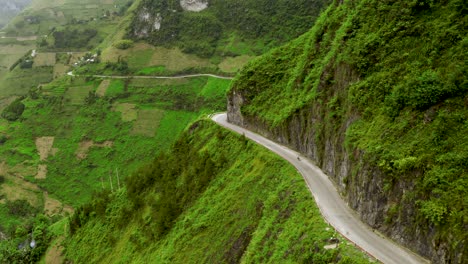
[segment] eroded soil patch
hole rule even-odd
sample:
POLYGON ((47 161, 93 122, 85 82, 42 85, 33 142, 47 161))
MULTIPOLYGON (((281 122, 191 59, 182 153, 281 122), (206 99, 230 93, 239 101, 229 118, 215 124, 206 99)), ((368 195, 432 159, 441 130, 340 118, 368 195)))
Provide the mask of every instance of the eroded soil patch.
MULTIPOLYGON (((22 177, 17 176, 13 176, 11 172, 13 169, 8 166, 4 161, 0 165, 0 175, 4 176, 6 181, 2 185, 0 189, 0 194, 4 195, 4 197, 10 201, 13 201, 23 199, 29 202, 32 206, 37 208, 41 206, 41 200, 39 197, 42 191, 34 184, 24 180, 22 177)), ((4 200, 1 202, 5 202, 4 200)))
POLYGON ((63 236, 62 238, 59 238, 55 244, 46 252, 45 259, 45 263, 52 264, 60 264, 65 263, 64 261, 63 252, 64 248, 62 245, 62 241, 64 240, 63 236))
POLYGON ((47 165, 43 164, 39 164, 41 165, 38 165, 38 168, 37 173, 35 177, 37 179, 46 179, 47 173, 47 165))
POLYGON ((91 140, 87 140, 80 142, 79 146, 77 150, 76 155, 77 159, 82 160, 86 158, 91 147, 99 147, 104 148, 102 147, 110 148, 112 147, 114 143, 111 141, 106 141, 102 143, 96 143, 91 140))
POLYGON ((48 157, 50 154, 54 154, 57 151, 53 149, 54 137, 40 137, 35 139, 37 140, 35 141, 37 150, 38 150, 40 158, 41 161, 45 161, 48 157))
POLYGON ((56 215, 58 214, 71 213, 73 212, 73 208, 67 205, 62 204, 61 202, 49 196, 47 192, 44 192, 44 213, 50 216, 56 215))

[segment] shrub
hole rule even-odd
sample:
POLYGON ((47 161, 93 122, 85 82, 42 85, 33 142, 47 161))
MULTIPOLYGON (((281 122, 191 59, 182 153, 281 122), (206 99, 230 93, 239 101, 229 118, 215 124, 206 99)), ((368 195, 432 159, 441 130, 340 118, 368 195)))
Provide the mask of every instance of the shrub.
POLYGON ((87 46, 89 41, 96 36, 98 32, 94 29, 90 29, 78 30, 70 30, 56 31, 52 33, 55 40, 54 44, 55 48, 83 48, 87 46))
POLYGON ((3 111, 1 115, 1 117, 2 117, 10 121, 15 121, 20 118, 23 112, 24 112, 25 106, 21 101, 21 99, 18 99, 13 102, 6 108, 3 111))
POLYGON ((121 40, 113 44, 114 47, 120 49, 124 50, 129 48, 133 47, 134 43, 132 40, 128 40, 124 39, 126 40, 121 40))
POLYGON ((29 59, 25 59, 27 60, 22 60, 19 65, 21 69, 28 69, 32 68, 33 64, 33 60, 29 59))
POLYGON ((8 139, 6 135, 0 135, 0 145, 4 144, 8 139))
POLYGON ((37 209, 32 206, 27 200, 21 199, 19 200, 11 201, 7 201, 6 204, 10 214, 15 216, 24 217, 31 215, 34 215, 37 211, 37 209))

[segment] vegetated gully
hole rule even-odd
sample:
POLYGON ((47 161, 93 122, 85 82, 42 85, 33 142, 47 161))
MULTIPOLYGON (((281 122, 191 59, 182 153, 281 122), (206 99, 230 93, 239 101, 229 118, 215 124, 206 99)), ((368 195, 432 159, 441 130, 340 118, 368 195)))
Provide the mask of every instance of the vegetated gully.
POLYGON ((384 263, 395 264, 430 263, 429 261, 396 243, 381 234, 376 232, 360 220, 357 214, 346 204, 329 178, 317 167, 311 161, 304 157, 299 153, 243 128, 232 124, 228 122, 226 113, 221 113, 211 117, 213 121, 226 128, 243 135, 274 152, 291 163, 301 173, 321 212, 326 221, 338 231, 343 236, 374 258, 384 263))

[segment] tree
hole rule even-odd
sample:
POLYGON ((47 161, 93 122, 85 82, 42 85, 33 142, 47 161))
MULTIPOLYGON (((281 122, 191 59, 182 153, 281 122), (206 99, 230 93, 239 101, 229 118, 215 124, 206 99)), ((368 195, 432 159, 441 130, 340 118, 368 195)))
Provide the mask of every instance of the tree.
POLYGON ((24 112, 25 106, 21 101, 21 99, 18 99, 13 102, 6 108, 3 111, 1 115, 1 116, 9 121, 15 121, 20 118, 23 112, 24 112))

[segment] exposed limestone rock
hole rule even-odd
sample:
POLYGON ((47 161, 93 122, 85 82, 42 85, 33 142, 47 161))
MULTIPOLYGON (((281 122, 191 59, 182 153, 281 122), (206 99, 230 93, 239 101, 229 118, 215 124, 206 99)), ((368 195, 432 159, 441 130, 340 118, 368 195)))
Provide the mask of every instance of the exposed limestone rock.
POLYGON ((156 30, 160 30, 161 27, 162 17, 160 13, 157 13, 156 18, 155 16, 153 28, 156 30))
POLYGON ((206 0, 181 0, 180 3, 181 7, 186 11, 199 12, 207 8, 208 6, 208 1, 206 0))

